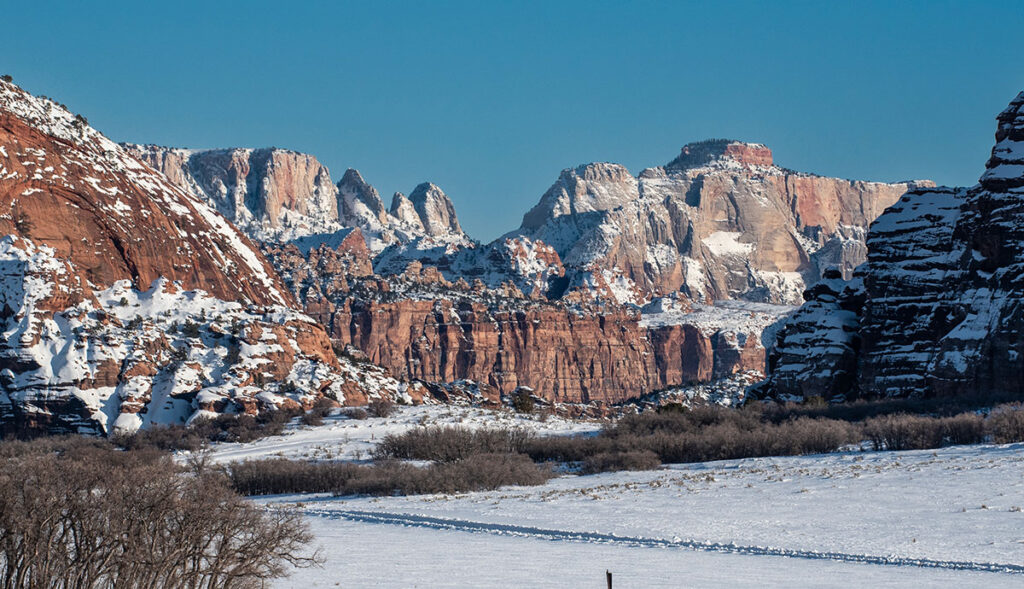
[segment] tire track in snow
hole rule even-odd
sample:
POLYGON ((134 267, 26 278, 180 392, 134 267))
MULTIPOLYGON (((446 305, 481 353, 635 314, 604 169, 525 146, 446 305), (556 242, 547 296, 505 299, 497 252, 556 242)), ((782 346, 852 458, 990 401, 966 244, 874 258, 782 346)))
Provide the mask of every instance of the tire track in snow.
POLYGON ((531 538, 553 541, 563 541, 610 544, 632 547, 671 548, 699 551, 761 556, 774 556, 891 566, 905 566, 999 573, 1024 574, 1024 565, 1014 564, 901 557, 781 548, 766 546, 747 546, 734 544, 683 539, 669 539, 625 536, 594 532, 578 532, 507 524, 489 523, 398 513, 313 509, 306 509, 302 512, 308 516, 350 520, 357 522, 405 526, 531 538))

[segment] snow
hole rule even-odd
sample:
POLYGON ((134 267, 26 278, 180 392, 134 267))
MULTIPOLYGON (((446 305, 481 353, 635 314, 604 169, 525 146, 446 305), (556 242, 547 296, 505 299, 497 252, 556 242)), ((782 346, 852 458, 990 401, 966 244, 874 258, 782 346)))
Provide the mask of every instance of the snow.
POLYGON ((793 312, 797 307, 736 300, 726 300, 716 301, 713 305, 692 304, 692 310, 688 311, 677 304, 668 296, 656 300, 644 307, 640 322, 641 326, 650 328, 685 324, 698 326, 707 335, 720 331, 736 331, 759 332, 793 312))
POLYGON ((179 284, 158 278, 147 291, 136 291, 129 280, 121 280, 64 310, 53 312, 48 306, 59 293, 77 293, 82 288, 78 278, 51 248, 9 235, 0 240, 0 304, 19 311, 1 324, 9 361, 23 368, 17 373, 10 371, 0 395, 0 407, 16 405, 21 409, 47 411, 70 396, 80 400, 83 413, 55 415, 71 429, 86 432, 132 431, 150 424, 185 424, 204 414, 200 406, 223 406, 227 412, 235 411, 232 401, 260 400, 266 406, 322 394, 343 402, 345 381, 359 382, 369 396, 400 396, 404 385, 387 375, 382 368, 342 360, 336 369, 299 351, 293 337, 300 325, 313 323, 309 317, 285 307, 247 308, 236 302, 226 302, 201 291, 183 291, 179 284), (270 384, 266 390, 253 384, 252 375, 269 362, 290 362, 286 380, 295 386, 287 392, 278 391, 280 384, 270 384), (236 346, 237 358, 227 361, 230 346, 236 346), (180 326, 195 324, 195 333, 188 333, 180 326), (296 354, 274 354, 285 349, 288 345, 296 354), (246 333, 260 336, 254 342, 246 333))
POLYGON ((745 256, 750 254, 754 248, 754 244, 750 243, 742 243, 738 240, 743 234, 739 232, 716 231, 703 239, 703 243, 715 256, 745 256))
POLYGON ((1024 566, 1024 444, 1001 446, 980 445, 910 452, 853 452, 814 456, 747 459, 672 466, 654 471, 562 476, 538 487, 511 487, 489 492, 405 497, 278 496, 264 501, 298 506, 308 519, 327 559, 324 569, 299 570, 279 586, 495 586, 519 585, 535 587, 602 586, 605 568, 615 573, 615 587, 739 586, 774 587, 922 586, 1019 587, 1024 566), (444 546, 442 557, 425 546, 444 546), (1007 565, 1012 572, 994 572, 1007 565))

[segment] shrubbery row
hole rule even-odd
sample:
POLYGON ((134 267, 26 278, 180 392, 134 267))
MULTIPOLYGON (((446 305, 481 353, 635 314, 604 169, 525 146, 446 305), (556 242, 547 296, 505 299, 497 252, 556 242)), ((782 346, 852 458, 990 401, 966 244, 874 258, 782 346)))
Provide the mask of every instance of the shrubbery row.
POLYGON ((239 492, 248 495, 327 492, 339 495, 407 495, 433 493, 452 493, 490 490, 509 485, 536 485, 544 483, 553 476, 551 469, 535 463, 524 455, 480 453, 452 462, 435 463, 424 467, 392 460, 386 460, 370 465, 336 462, 317 462, 282 459, 247 461, 232 464, 229 470, 233 487, 239 492))

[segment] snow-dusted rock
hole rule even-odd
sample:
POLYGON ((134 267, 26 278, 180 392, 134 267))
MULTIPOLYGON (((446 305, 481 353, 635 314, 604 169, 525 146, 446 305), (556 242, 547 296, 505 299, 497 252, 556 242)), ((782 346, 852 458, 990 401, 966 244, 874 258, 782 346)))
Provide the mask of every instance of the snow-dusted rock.
POLYGON ((432 183, 424 183, 417 186, 409 196, 409 200, 417 213, 427 235, 433 237, 464 234, 457 219, 453 204, 446 194, 437 186, 432 183))
POLYGON ((460 227, 451 200, 434 184, 423 184, 414 191, 412 200, 396 195, 390 211, 384 205, 377 190, 365 180, 357 170, 348 168, 337 185, 332 184, 329 170, 311 155, 277 148, 192 150, 149 145, 124 144, 125 148, 141 160, 163 173, 173 184, 208 202, 252 238, 260 241, 283 242, 316 236, 323 242, 337 240, 333 234, 359 228, 370 249, 376 253, 393 244, 406 244, 420 237, 468 241, 460 227))
MULTIPOLYGON (((152 423, 181 423, 218 412, 253 412, 284 405, 306 405, 325 395, 350 404, 397 390, 397 383, 381 371, 337 360, 325 330, 295 309, 295 299, 252 242, 203 199, 183 190, 54 102, 28 94, 11 83, 0 81, 0 367, 0 431, 38 430, 107 432, 133 430, 152 423)), ((288 201, 275 188, 266 190, 268 204, 288 201)))
POLYGON ((930 183, 914 182, 892 184, 843 180, 798 173, 775 166, 767 146, 718 139, 686 145, 680 156, 664 167, 646 169, 635 178, 623 167, 613 164, 591 164, 564 171, 538 204, 525 215, 521 227, 509 235, 526 236, 555 246, 575 288, 616 286, 609 289, 619 302, 640 303, 679 290, 695 301, 738 299, 797 305, 804 287, 816 281, 826 266, 839 265, 847 275, 863 260, 863 228, 909 188, 930 183))
MULTIPOLYGON (((842 394, 867 396, 1024 395, 1024 298, 1024 150, 1017 148, 1024 143, 1024 93, 1020 94, 998 118, 997 142, 979 184, 970 188, 914 189, 884 213, 869 229, 867 262, 854 273, 863 280, 863 304, 842 312, 858 311, 852 321, 861 347, 854 382, 841 384, 830 377, 848 370, 848 362, 822 362, 804 371, 821 386, 799 391, 787 385, 783 376, 805 361, 799 355, 813 355, 813 349, 790 345, 791 359, 774 365, 768 388, 773 394, 821 394, 814 391, 838 389, 842 394)), ((823 329, 808 328, 808 338, 840 346, 840 338, 826 334, 827 327, 841 318, 825 311, 819 319, 823 329)), ((793 318, 807 317, 817 302, 811 300, 793 318)), ((852 324, 848 317, 842 319, 844 327, 852 324)))

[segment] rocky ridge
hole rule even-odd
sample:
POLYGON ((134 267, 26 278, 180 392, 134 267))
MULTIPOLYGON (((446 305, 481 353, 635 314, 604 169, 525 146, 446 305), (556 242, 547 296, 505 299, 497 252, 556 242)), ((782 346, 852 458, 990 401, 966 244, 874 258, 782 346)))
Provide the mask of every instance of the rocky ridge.
POLYGON ((352 169, 332 188, 327 170, 309 156, 274 149, 273 166, 257 164, 253 150, 191 151, 167 165, 169 148, 130 146, 150 161, 169 170, 171 180, 216 204, 220 193, 234 193, 233 202, 247 204, 239 219, 248 232, 264 241, 264 249, 305 309, 327 328, 335 345, 357 347, 397 378, 437 382, 474 381, 506 393, 523 385, 551 398, 574 401, 601 400, 617 402, 644 392, 764 369, 766 330, 832 267, 846 278, 865 258, 866 225, 909 188, 931 185, 924 181, 886 184, 825 178, 777 167, 766 145, 712 139, 686 145, 672 162, 634 175, 617 164, 595 163, 566 170, 524 218, 520 228, 486 245, 472 241, 463 233, 450 200, 435 184, 420 184, 408 197, 398 192, 386 210, 376 190, 352 169), (522 331, 519 316, 549 323, 559 338, 522 331), (613 342, 621 335, 603 332, 611 325, 628 336, 621 348, 593 346, 594 333, 613 342), (618 355, 645 367, 630 375, 613 367, 618 355), (706 317, 730 315, 726 328, 707 329, 706 317), (255 162, 247 165, 226 165, 234 160, 255 162), (580 357, 579 346, 593 347, 580 357))
POLYGON ((524 218, 521 228, 485 246, 465 238, 449 199, 433 184, 422 184, 407 197, 396 193, 387 212, 375 190, 351 169, 338 185, 338 209, 363 211, 351 227, 291 240, 291 244, 265 241, 264 250, 308 312, 327 328, 336 345, 357 347, 397 378, 436 382, 471 381, 506 394, 524 385, 546 398, 572 402, 619 401, 638 394, 765 369, 765 329, 779 321, 807 284, 814 284, 829 267, 846 274, 865 257, 865 225, 909 187, 928 184, 854 182, 791 172, 773 165, 771 151, 764 145, 719 140, 689 144, 665 167, 646 170, 636 177, 616 164, 591 164, 566 171, 524 218), (405 233, 381 249, 381 223, 401 224, 405 233), (706 317, 730 316, 725 327, 708 328, 706 317), (621 357, 637 367, 632 374, 614 367, 621 357), (540 320, 552 330, 524 328, 540 320))
POLYGON ((787 312, 789 307, 752 308, 739 303, 733 308, 705 307, 690 310, 682 300, 676 307, 640 310, 599 304, 588 298, 551 300, 534 292, 530 296, 510 281, 493 288, 480 279, 450 281, 435 267, 412 263, 405 273, 385 277, 367 272, 366 252, 355 242, 347 248, 320 248, 303 255, 296 247, 267 245, 265 250, 295 294, 307 302, 306 312, 327 328, 333 342, 363 350, 369 360, 385 367, 394 378, 432 383, 471 382, 493 399, 525 387, 544 400, 568 403, 619 403, 642 392, 728 377, 738 372, 763 370, 765 352, 760 333, 787 312))

